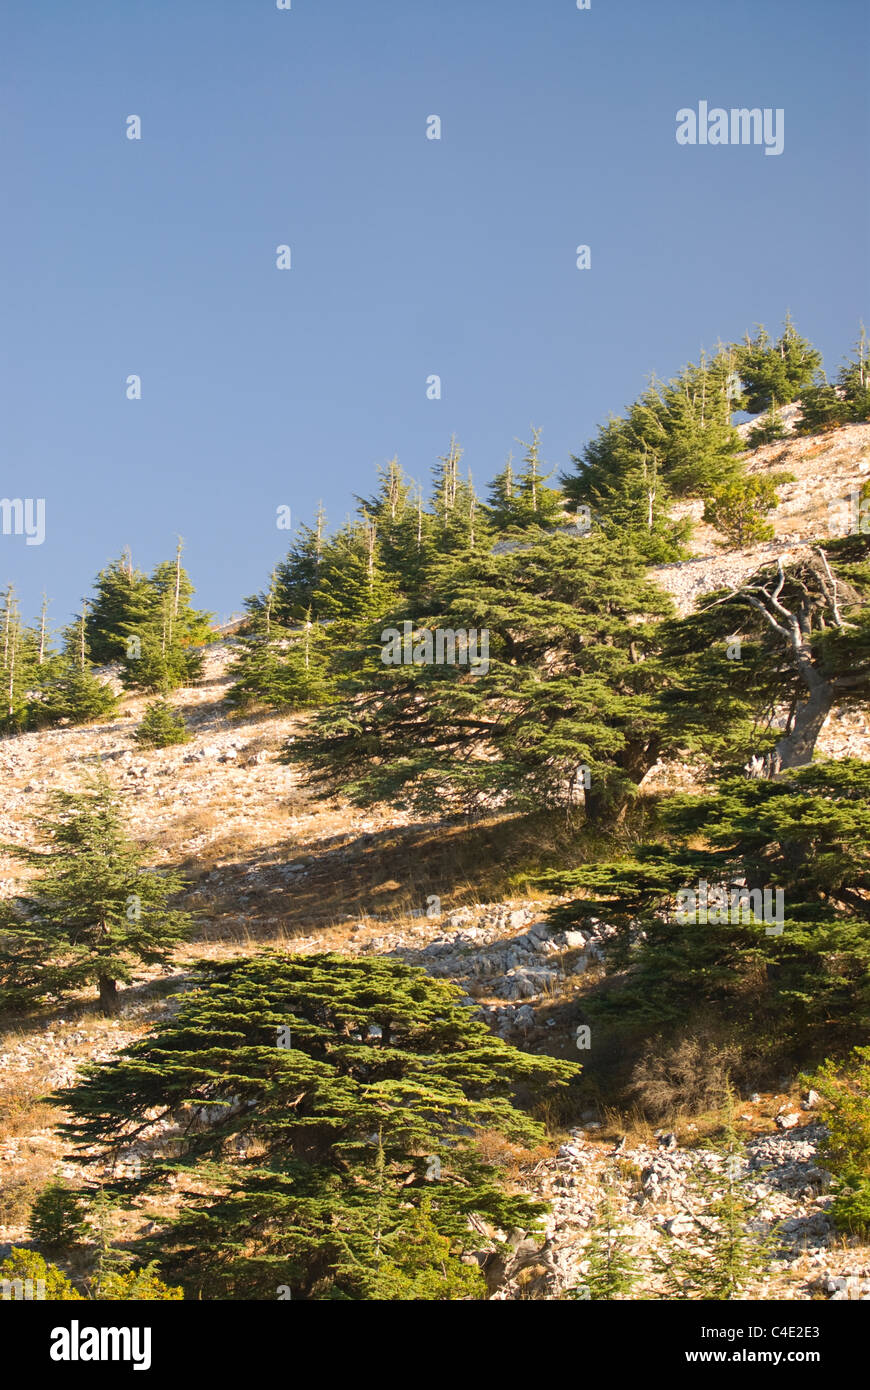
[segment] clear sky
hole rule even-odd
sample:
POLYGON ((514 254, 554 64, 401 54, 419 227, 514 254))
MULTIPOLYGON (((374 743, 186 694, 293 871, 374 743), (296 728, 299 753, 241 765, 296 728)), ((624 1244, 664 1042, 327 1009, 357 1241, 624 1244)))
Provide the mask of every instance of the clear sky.
POLYGON ((334 526, 373 485, 375 466, 396 454, 408 473, 424 480, 454 431, 481 490, 534 423, 548 464, 563 468, 611 411, 619 412, 647 383, 761 322, 775 330, 788 308, 834 370, 867 320, 870 200, 867 162, 870 6, 860 0, 592 0, 588 12, 567 0, 297 0, 285 11, 269 0, 3 0, 0 22, 3 169, 0 496, 46 498, 46 541, 40 546, 0 534, 0 583, 15 582, 29 617, 47 589, 54 624, 64 623, 100 567, 127 543, 143 569, 171 555, 180 532, 200 604, 225 617, 262 584, 289 539, 274 522, 279 505, 308 521, 321 497, 334 526), (678 146, 675 112, 699 105, 784 109, 784 152, 768 157, 761 146, 678 146), (278 245, 291 245, 292 270, 276 269, 278 245), (591 246, 591 269, 576 269, 576 246, 591 246), (426 399, 429 375, 442 377, 442 400, 426 399), (428 116, 442 118, 442 140, 426 139, 428 116), (141 376, 142 400, 126 399, 129 375, 141 376), (127 139, 127 116, 140 116, 142 140, 127 139))

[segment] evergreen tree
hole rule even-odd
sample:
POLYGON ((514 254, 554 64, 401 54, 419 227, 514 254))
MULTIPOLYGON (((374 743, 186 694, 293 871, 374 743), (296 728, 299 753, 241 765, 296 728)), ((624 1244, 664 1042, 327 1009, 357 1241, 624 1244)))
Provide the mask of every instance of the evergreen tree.
POLYGON ((314 528, 303 525, 297 528, 296 536, 286 557, 275 569, 270 591, 249 601, 248 608, 251 613, 262 612, 268 600, 269 608, 269 619, 285 627, 301 621, 311 611, 314 617, 318 617, 314 601, 326 539, 326 516, 321 504, 318 509, 314 528))
POLYGON ((607 536, 626 536, 650 563, 666 563, 683 556, 690 523, 671 520, 672 493, 663 468, 665 438, 660 399, 653 389, 632 406, 626 419, 611 418, 579 456, 571 456, 577 476, 565 475, 562 479, 565 495, 574 509, 584 506, 607 536))
POLYGON ((431 517, 423 510, 421 490, 418 485, 406 477, 395 457, 385 467, 379 466, 379 488, 375 496, 368 499, 359 499, 362 519, 370 518, 376 528, 380 558, 391 587, 409 597, 417 595, 424 585, 431 517))
POLYGON ((53 812, 35 823, 44 848, 35 850, 19 845, 4 845, 5 851, 37 871, 25 894, 0 906, 0 998, 6 1006, 18 1006, 49 995, 60 996, 96 983, 103 1011, 112 1012, 117 1002, 117 982, 130 983, 136 963, 152 965, 165 962, 188 928, 188 915, 168 906, 169 900, 184 887, 178 876, 142 869, 143 851, 125 839, 117 799, 103 774, 79 793, 56 791, 51 798, 53 812))
POLYGON ((142 1267, 130 1268, 136 1262, 132 1251, 117 1244, 117 1220, 120 1209, 120 1203, 105 1191, 100 1191, 92 1198, 91 1211, 96 1233, 96 1256, 93 1271, 88 1281, 88 1296, 96 1301, 182 1301, 184 1296, 183 1289, 169 1286, 158 1277, 156 1260, 142 1267))
POLYGON ((712 486, 737 481, 742 474, 741 441, 730 420, 736 405, 732 354, 721 349, 712 360, 686 367, 678 378, 666 385, 654 381, 621 419, 612 418, 580 455, 572 458, 577 474, 562 478, 565 494, 572 506, 587 506, 605 533, 625 536, 655 564, 681 558, 690 523, 674 521, 670 510, 676 498, 706 494, 712 486))
POLYGON ((833 383, 829 383, 823 373, 813 384, 805 388, 801 396, 801 410, 799 428, 801 434, 813 434, 840 427, 850 422, 851 414, 850 406, 833 383))
POLYGON ((278 568, 271 575, 268 588, 263 592, 247 599, 245 605, 249 615, 236 640, 236 654, 228 669, 233 680, 228 697, 231 706, 244 710, 260 705, 270 708, 278 708, 280 704, 279 683, 282 668, 281 648, 289 636, 288 629, 278 623, 275 616, 278 609, 278 568))
POLYGON ((378 543, 378 531, 374 521, 364 518, 360 521, 348 523, 325 545, 317 587, 314 594, 314 610, 324 621, 339 625, 342 638, 350 635, 360 627, 377 619, 388 610, 396 595, 386 577, 378 543))
POLYGON ((335 1269, 339 1280, 346 1278, 358 1289, 360 1298, 383 1301, 433 1301, 481 1299, 487 1296, 485 1280, 476 1264, 471 1268, 462 1262, 462 1243, 440 1231, 432 1210, 438 1206, 427 1193, 418 1202, 395 1202, 381 1125, 376 1138, 374 1200, 370 1211, 361 1212, 356 1221, 354 1233, 340 1242, 344 1252, 337 1258, 335 1269), (364 1235, 364 1247, 359 1238, 364 1235))
POLYGON ((835 541, 827 541, 793 563, 763 566, 736 589, 707 595, 699 612, 661 629, 662 655, 670 676, 661 700, 673 733, 682 730, 685 744, 717 766, 733 771, 745 766, 756 775, 773 775, 781 768, 799 767, 811 761, 817 741, 832 708, 865 701, 870 682, 870 537, 857 533, 835 541))
POLYGON ((842 706, 865 699, 870 688, 870 537, 858 535, 818 546, 812 555, 791 565, 762 568, 732 595, 709 601, 720 608, 720 622, 727 626, 738 620, 748 634, 758 638, 769 665, 764 672, 768 693, 786 704, 789 711, 786 727, 775 747, 775 767, 788 768, 809 763, 828 714, 835 703, 842 706))
POLYGON ((870 765, 857 759, 812 764, 769 781, 735 777, 724 780, 714 795, 670 797, 658 812, 666 840, 645 842, 625 858, 547 874, 545 881, 552 890, 582 895, 555 911, 553 919, 563 926, 595 917, 614 925, 607 963, 620 985, 589 1004, 598 1017, 618 1018, 620 1028, 685 1028, 695 1019, 736 1032, 746 1054, 813 1056, 857 1041, 870 1022, 870 988, 868 984, 870 900, 870 765), (771 926, 778 889, 783 912, 771 926), (695 893, 694 912, 686 909, 686 892, 695 893))
MULTIPOLYGON (((487 1299, 486 1283, 479 1267, 465 1263, 458 1252, 462 1247, 446 1235, 442 1235, 431 1213, 431 1199, 423 1198, 419 1207, 409 1206, 401 1226, 386 1233, 381 1242, 380 1258, 372 1274, 353 1263, 348 1269, 360 1282, 366 1299, 382 1301, 466 1301, 487 1299)), ((345 1272, 340 1262, 337 1270, 345 1272)))
POLYGON ((729 1091, 724 1129, 724 1161, 721 1172, 704 1168, 696 1169, 694 1181, 704 1197, 703 1235, 704 1249, 673 1247, 663 1265, 669 1294, 674 1299, 729 1301, 741 1297, 752 1283, 761 1280, 768 1271, 775 1247, 773 1239, 748 1228, 762 1200, 753 1192, 746 1164, 745 1149, 736 1130, 733 1114, 733 1094, 729 1091))
POLYGON ((515 524, 517 508, 516 499, 517 480, 513 464, 513 456, 511 453, 506 461, 504 469, 496 475, 489 487, 487 502, 488 511, 497 530, 503 530, 515 524))
POLYGON ((56 1180, 46 1185, 36 1198, 31 1208, 29 1224, 29 1234, 34 1241, 47 1247, 63 1246, 67 1248, 79 1244, 87 1234, 88 1226, 84 1219, 85 1207, 85 1196, 81 1191, 73 1189, 64 1181, 56 1180))
POLYGON ((190 601, 194 591, 190 580, 181 563, 182 546, 179 540, 175 561, 158 564, 148 582, 131 597, 127 620, 122 625, 125 654, 121 677, 126 687, 167 694, 181 686, 192 684, 201 677, 203 665, 201 645, 208 640, 211 630, 211 615, 194 609, 190 601))
POLYGON ((239 650, 229 669, 233 680, 228 697, 231 707, 244 711, 259 707, 276 710, 300 710, 325 704, 331 698, 330 645, 326 629, 312 620, 309 610, 301 624, 290 630, 279 625, 272 619, 274 589, 270 586, 263 606, 254 614, 239 642, 239 650))
POLYGON ((594 1301, 609 1301, 629 1297, 638 1280, 638 1262, 632 1251, 625 1224, 616 1205, 615 1194, 605 1185, 604 1194, 597 1208, 590 1239, 584 1250, 584 1262, 588 1266, 582 1284, 566 1291, 566 1298, 594 1301))
POLYGON ((85 634, 88 657, 97 664, 106 664, 123 660, 126 653, 126 637, 148 603, 150 592, 150 582, 145 574, 134 568, 129 549, 125 549, 119 558, 110 562, 98 575, 94 584, 95 596, 89 603, 85 623, 85 634))
POLYGON ((301 630, 293 634, 283 659, 280 682, 277 689, 278 701, 277 708, 300 710, 323 707, 332 698, 334 683, 331 671, 331 656, 328 632, 324 625, 313 622, 309 611, 301 626, 301 630))
POLYGON ((540 430, 533 428, 531 442, 522 446, 526 450, 520 472, 514 476, 511 459, 491 486, 489 513, 499 529, 538 527, 543 528, 559 526, 564 523, 564 503, 561 491, 546 486, 547 479, 553 475, 543 473, 540 457, 540 430))
POLYGON ((144 715, 134 734, 135 742, 146 748, 162 748, 189 742, 189 735, 183 715, 175 711, 166 700, 158 700, 147 707, 144 715))
POLYGON ((855 350, 855 355, 840 368, 834 383, 829 383, 824 373, 820 373, 814 383, 803 391, 801 401, 800 433, 810 434, 856 422, 862 422, 870 418, 870 364, 866 332, 862 323, 860 337, 855 350))
POLYGON ((99 679, 87 655, 89 648, 87 633, 88 605, 84 602, 78 620, 66 629, 64 653, 58 655, 47 653, 45 639, 45 611, 40 626, 39 655, 27 707, 27 722, 29 727, 51 726, 63 723, 76 725, 100 720, 117 712, 118 700, 109 684, 99 679))
POLYGON ((786 437, 787 433, 778 404, 773 401, 768 412, 763 415, 760 420, 749 432, 747 436, 747 447, 753 450, 786 437))
POLYGON ((83 669, 74 661, 66 659, 54 666, 51 672, 39 679, 36 694, 28 707, 30 727, 63 723, 75 725, 89 723, 110 717, 117 711, 118 699, 108 684, 100 680, 89 663, 83 669))
POLYGON ((822 361, 821 355, 796 330, 789 314, 787 314, 783 329, 775 344, 760 324, 753 339, 747 333, 744 345, 735 345, 738 371, 745 391, 745 408, 752 414, 770 409, 774 402, 784 405, 796 400, 810 384, 822 361))
MULTIPOLYGON (((374 1278, 386 1278, 397 1264, 404 1280, 421 1278, 432 1225, 453 1251, 467 1251, 475 1237, 467 1218, 475 1213, 505 1228, 535 1225, 541 1209, 526 1198, 508 1193, 478 1153, 477 1135, 493 1129, 519 1142, 540 1143, 541 1129, 515 1106, 518 1093, 541 1100, 577 1075, 576 1064, 520 1053, 497 1038, 460 1003, 461 990, 393 959, 267 954, 208 966, 203 987, 181 999, 180 1011, 109 1063, 90 1066, 82 1083, 52 1098, 72 1115, 61 1127, 87 1164, 116 1149, 157 1111, 178 1116, 181 1126, 171 1152, 158 1153, 131 1183, 135 1193, 158 1192, 169 1177, 184 1176, 184 1202, 180 1211, 135 1246, 136 1255, 159 1258, 164 1277, 182 1279, 188 1297, 274 1298, 279 1287, 289 1288, 294 1299, 367 1298, 374 1278), (399 1258, 403 1231, 423 1244, 399 1258)), ((452 1261, 441 1290, 456 1280, 452 1261)))
POLYGON ((489 528, 485 511, 478 500, 470 474, 464 480, 459 470, 463 451, 452 436, 447 453, 439 458, 433 472, 431 507, 432 518, 428 538, 430 563, 449 557, 484 549, 488 546, 489 528))
MULTIPOLYGON (((312 607, 325 628, 330 672, 335 674, 359 672, 376 664, 379 658, 377 636, 383 625, 384 616, 390 612, 398 596, 382 561, 376 524, 372 519, 364 517, 358 521, 346 523, 325 545, 312 607)), ((320 632, 314 648, 320 660, 320 632)), ((295 668, 298 676, 298 656, 295 668)))
POLYGON ((862 322, 854 357, 846 362, 838 374, 838 385, 850 410, 850 419, 855 422, 863 422, 870 419, 870 348, 865 327, 862 322))
POLYGON ((181 1287, 168 1285, 157 1276, 157 1261, 153 1261, 149 1264, 136 1270, 122 1271, 107 1271, 91 1295, 95 1299, 101 1301, 183 1301, 184 1293, 181 1287))
POLYGON ((720 354, 709 362, 704 357, 699 365, 689 365, 663 392, 665 437, 662 466, 669 485, 676 497, 705 495, 711 487, 739 479, 743 468, 740 457, 744 446, 731 420, 733 405, 730 360, 726 354, 720 354))
POLYGON ((647 578, 642 560, 626 544, 538 533, 520 548, 499 555, 481 554, 443 564, 434 608, 417 628, 421 648, 428 630, 432 654, 409 666, 372 661, 342 699, 318 716, 309 733, 289 745, 285 756, 313 768, 312 779, 331 792, 338 787, 362 805, 383 798, 418 807, 463 810, 495 805, 519 808, 585 806, 588 816, 616 815, 662 749, 654 693, 662 678, 649 658, 656 650, 654 617, 670 612, 670 602, 647 578), (431 632, 488 635, 487 671, 446 659, 439 665, 431 632))
POLYGON ((2 647, 0 669, 0 733, 17 733, 28 727, 28 716, 32 692, 38 676, 38 646, 32 633, 23 626, 14 589, 10 584, 3 596, 3 608, 0 617, 2 647))

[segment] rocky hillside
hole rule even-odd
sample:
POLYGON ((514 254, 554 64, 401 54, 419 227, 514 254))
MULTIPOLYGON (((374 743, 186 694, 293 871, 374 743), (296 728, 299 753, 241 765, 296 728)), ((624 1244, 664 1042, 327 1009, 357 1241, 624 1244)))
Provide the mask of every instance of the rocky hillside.
MULTIPOLYGON (((794 481, 778 485, 779 507, 768 516, 775 532, 774 540, 740 550, 724 549, 723 538, 703 521, 704 502, 695 499, 674 509, 676 515, 691 516, 695 526, 693 537, 694 558, 655 569, 657 581, 671 594, 681 615, 692 611, 704 595, 720 588, 737 586, 761 565, 781 557, 784 562, 799 557, 817 538, 844 535, 849 531, 849 500, 870 478, 870 424, 852 424, 819 436, 790 436, 754 451, 746 461, 749 475, 792 474, 794 481)), ((784 413, 787 422, 796 412, 796 406, 784 413)))
MULTIPOLYGON (((87 1006, 67 1006, 37 1027, 18 1027, 0 1038, 0 1249, 25 1240, 28 1202, 53 1171, 73 1175, 43 1094, 73 1080, 84 1061, 108 1058, 173 1007, 173 994, 187 985, 191 960, 246 952, 266 944, 305 952, 390 953, 462 985, 468 1006, 480 1012, 499 1035, 524 1047, 582 1060, 577 1034, 582 997, 599 971, 608 924, 593 921, 582 931, 555 933, 543 922, 548 900, 491 895, 498 840, 383 809, 362 816, 341 803, 314 802, 304 790, 298 771, 278 761, 279 749, 299 727, 298 717, 234 718, 225 703, 230 642, 208 648, 204 680, 174 697, 193 734, 187 745, 143 753, 131 737, 146 700, 125 695, 120 716, 105 724, 25 734, 0 741, 0 842, 33 843, 32 817, 49 789, 77 786, 81 773, 102 764, 124 792, 130 828, 149 849, 152 864, 176 863, 189 882, 188 906, 201 914, 200 929, 171 970, 143 972, 116 1020, 99 1019, 87 1006)), ((660 1261, 678 1246, 703 1251, 707 1230, 696 1176, 701 1168, 716 1177, 724 1157, 699 1145, 706 1132, 700 1117, 668 1134, 632 1127, 593 1104, 578 1128, 549 1150, 531 1155, 504 1147, 496 1156, 519 1187, 552 1203, 545 1244, 514 1232, 511 1258, 495 1257, 492 1231, 481 1225, 479 1255, 496 1298, 554 1297, 583 1281, 588 1232, 604 1175, 614 1188, 652 1296, 661 1291, 660 1261)), ((748 1142, 747 1174, 756 1199, 759 1222, 781 1221, 781 1244, 756 1297, 870 1299, 870 1250, 836 1236, 826 1214, 828 1176, 815 1162, 820 1135, 812 1098, 784 1076, 781 1093, 741 1097, 737 1123, 748 1142)), ((853 426, 818 439, 789 439, 756 451, 750 468, 791 471, 797 480, 782 487, 776 541, 749 551, 721 552, 708 528, 700 528, 699 543, 709 554, 656 572, 685 612, 707 591, 741 579, 770 554, 793 555, 820 531, 831 500, 845 496, 870 473, 870 426, 853 426)), ((865 714, 832 712, 820 748, 832 756, 870 756, 870 722, 865 714)), ((0 854, 0 897, 20 892, 26 875, 16 859, 0 854)), ((680 768, 660 766, 650 775, 651 784, 681 784, 680 768)))

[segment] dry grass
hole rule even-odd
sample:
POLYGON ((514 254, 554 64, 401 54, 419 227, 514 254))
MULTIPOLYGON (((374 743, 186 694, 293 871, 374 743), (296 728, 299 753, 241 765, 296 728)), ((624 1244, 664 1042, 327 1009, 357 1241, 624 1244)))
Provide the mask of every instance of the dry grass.
POLYGON ((56 1111, 44 1103, 43 1098, 51 1088, 48 1078, 54 1068, 52 1063, 39 1064, 27 1072, 9 1072, 0 1081, 0 1142, 32 1133, 52 1125, 56 1119, 56 1111))
POLYGON ((552 1145, 543 1144, 531 1149, 508 1140, 497 1131, 483 1131, 477 1137, 477 1147, 482 1160, 500 1170, 508 1182, 518 1183, 539 1163, 552 1158, 552 1145))

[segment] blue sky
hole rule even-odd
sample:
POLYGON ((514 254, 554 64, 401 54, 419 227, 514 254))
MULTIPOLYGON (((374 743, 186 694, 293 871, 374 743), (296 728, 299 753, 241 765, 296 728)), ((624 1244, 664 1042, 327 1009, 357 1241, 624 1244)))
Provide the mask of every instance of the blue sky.
POLYGON ((0 534, 0 583, 15 582, 28 616, 47 589, 54 624, 64 623, 100 567, 127 544, 143 569, 171 555, 180 532, 200 604, 225 617, 263 582, 288 541, 274 522, 279 505, 309 521, 320 497, 337 525, 392 455, 422 480, 454 432, 481 489, 536 424, 547 463, 563 468, 610 412, 622 410, 654 371, 663 376, 760 321, 776 329, 787 308, 835 369, 868 311, 868 7, 857 0, 593 0, 589 12, 566 0, 296 0, 283 12, 273 0, 5 1, 0 29, 3 81, 2 361, 0 365, 1 496, 46 498, 45 544, 0 534), (784 109, 784 153, 767 157, 761 147, 678 147, 675 112, 698 103, 784 109), (276 270, 276 246, 292 246, 292 270, 276 270), (577 244, 591 246, 591 270, 575 268, 577 244), (141 375, 142 400, 125 398, 129 375, 141 375), (426 140, 426 118, 439 115, 443 139, 426 140), (142 140, 126 139, 128 115, 141 116, 142 140), (427 400, 426 378, 439 374, 443 399, 427 400))

